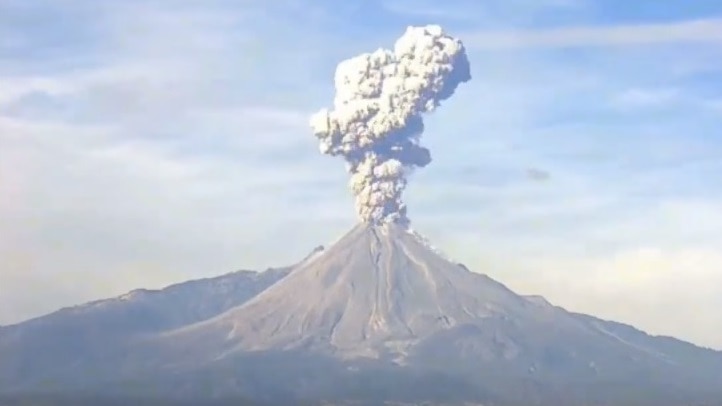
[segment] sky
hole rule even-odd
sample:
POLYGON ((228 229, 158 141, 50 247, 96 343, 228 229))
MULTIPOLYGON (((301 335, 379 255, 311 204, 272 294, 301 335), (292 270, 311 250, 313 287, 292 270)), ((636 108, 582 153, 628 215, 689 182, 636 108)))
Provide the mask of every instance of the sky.
POLYGON ((244 269, 260 270, 296 262, 316 246, 334 241, 357 222, 342 160, 321 155, 307 121, 311 113, 333 104, 333 71, 340 60, 381 47, 389 48, 408 25, 439 24, 466 44, 474 78, 428 118, 422 143, 432 151, 433 163, 413 174, 405 196, 413 226, 449 256, 523 294, 539 294, 567 309, 628 323, 653 334, 670 335, 722 350, 722 132, 722 6, 718 1, 522 0, 447 0, 373 0, 241 0, 0 0, 0 259, 0 324, 14 323, 66 306, 147 288, 244 269))

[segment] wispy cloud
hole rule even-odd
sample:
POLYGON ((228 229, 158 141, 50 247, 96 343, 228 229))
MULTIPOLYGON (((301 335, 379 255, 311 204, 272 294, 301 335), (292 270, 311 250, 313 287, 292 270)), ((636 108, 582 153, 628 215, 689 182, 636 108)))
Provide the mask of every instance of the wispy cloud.
POLYGON ((486 32, 468 33, 463 36, 468 47, 478 49, 537 48, 594 47, 610 47, 633 46, 678 43, 722 43, 722 19, 704 19, 699 20, 664 23, 641 23, 626 25, 592 26, 576 26, 529 30, 523 30, 500 32, 486 32))
POLYGON ((479 10, 475 13, 468 13, 469 8, 467 4, 454 4, 445 6, 434 2, 413 2, 396 0, 394 1, 388 1, 383 3, 383 7, 390 12, 402 15, 432 19, 454 20, 461 21, 477 21, 487 16, 485 12, 479 10))
POLYGON ((383 0, 378 2, 380 8, 395 15, 411 21, 417 24, 423 22, 439 23, 445 25, 457 25, 461 27, 473 27, 477 26, 494 27, 502 27, 519 24, 527 26, 532 24, 541 17, 545 18, 549 15, 554 15, 558 18, 567 14, 587 10, 590 3, 586 0, 539 0, 535 1, 525 0, 491 0, 480 3, 472 0, 458 0, 442 3, 424 0, 419 1, 399 0, 383 0))
MULTIPOLYGON (((308 243, 306 237, 291 241, 282 254, 270 262, 267 249, 286 227, 309 218, 308 211, 322 212, 317 221, 340 233, 338 219, 352 221, 342 170, 328 170, 335 162, 317 158, 317 148, 307 130, 307 104, 319 99, 314 87, 284 88, 283 77, 301 80, 313 73, 312 59, 298 63, 291 55, 302 50, 284 49, 286 37, 263 29, 264 22, 273 25, 273 17, 249 8, 228 8, 218 2, 199 8, 188 2, 169 8, 167 3, 109 2, 98 8, 73 4, 91 18, 75 20, 79 31, 102 20, 101 28, 85 48, 58 46, 53 57, 46 55, 43 63, 63 65, 51 70, 15 70, 19 66, 36 64, 36 56, 29 51, 47 38, 22 25, 15 32, 29 52, 13 48, 13 66, 0 67, 0 174, 0 244, 5 264, 0 272, 1 322, 14 321, 68 304, 116 294, 140 286, 157 286, 191 277, 226 272, 243 266, 259 268, 294 261, 318 242, 308 243), (295 63, 279 63, 290 57, 295 63), (255 15, 252 25, 245 18, 255 15)), ((45 10, 19 7, 13 10, 27 18, 44 14, 45 10)), ((322 242, 327 232, 317 228, 307 237, 322 242)))
POLYGON ((672 102, 679 99, 680 95, 680 90, 672 88, 643 89, 636 88, 632 89, 629 89, 619 94, 613 101, 615 105, 623 108, 628 107, 657 107, 667 105, 672 102))

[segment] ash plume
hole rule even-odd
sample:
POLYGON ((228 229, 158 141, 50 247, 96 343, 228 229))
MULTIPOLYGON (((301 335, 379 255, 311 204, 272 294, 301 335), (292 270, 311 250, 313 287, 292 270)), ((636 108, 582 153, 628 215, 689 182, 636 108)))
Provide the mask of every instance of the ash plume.
POLYGON ((406 31, 396 42, 393 50, 381 49, 342 61, 337 67, 334 80, 336 92, 333 110, 323 109, 311 117, 310 124, 320 143, 320 151, 324 154, 344 157, 351 177, 349 184, 354 195, 357 212, 363 222, 377 224, 388 222, 407 224, 406 207, 402 200, 402 193, 407 184, 407 177, 411 169, 428 165, 431 161, 430 151, 419 144, 424 127, 422 113, 431 112, 444 100, 451 97, 459 84, 471 80, 469 63, 461 41, 444 33, 440 26, 429 25, 422 27, 408 27, 406 31))

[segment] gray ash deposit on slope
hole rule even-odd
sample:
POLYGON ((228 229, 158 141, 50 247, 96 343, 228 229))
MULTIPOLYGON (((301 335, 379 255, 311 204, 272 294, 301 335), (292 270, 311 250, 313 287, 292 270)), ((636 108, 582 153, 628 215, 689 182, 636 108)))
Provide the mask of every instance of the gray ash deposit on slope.
POLYGON ((418 235, 397 224, 374 225, 360 224, 327 249, 311 260, 294 269, 289 275, 251 300, 219 317, 169 334, 168 338, 175 342, 200 334, 211 340, 214 333, 225 355, 234 351, 251 351, 273 349, 311 348, 346 357, 364 356, 377 357, 385 354, 396 357, 403 356, 409 347, 441 330, 495 316, 528 318, 539 312, 537 307, 485 276, 473 273, 435 253, 418 235))

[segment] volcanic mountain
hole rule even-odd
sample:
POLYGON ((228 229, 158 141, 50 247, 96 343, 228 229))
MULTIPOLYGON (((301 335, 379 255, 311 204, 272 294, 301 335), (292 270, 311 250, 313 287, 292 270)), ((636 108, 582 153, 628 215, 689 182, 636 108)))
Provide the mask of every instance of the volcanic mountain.
POLYGON ((422 237, 404 226, 360 224, 327 249, 318 249, 293 267, 260 273, 254 280, 244 273, 187 285, 183 296, 177 286, 164 291, 137 293, 117 300, 64 311, 0 330, 0 389, 30 392, 50 387, 57 391, 78 391, 118 395, 145 391, 158 395, 217 398, 231 395, 290 402, 305 400, 425 401, 450 402, 474 401, 498 405, 633 405, 722 404, 722 353, 697 347, 671 338, 650 336, 631 327, 567 311, 537 297, 521 296, 483 274, 476 273, 436 252, 422 237), (131 382, 141 382, 146 386, 129 386, 131 382), (196 303, 189 314, 187 303, 196 303))
POLYGON ((363 224, 354 228, 329 249, 297 267, 286 277, 244 304, 211 319, 167 333, 165 338, 176 343, 201 339, 206 343, 213 342, 208 348, 224 348, 224 352, 304 348, 349 358, 362 357, 405 357, 414 346, 438 332, 497 318, 507 317, 520 320, 538 319, 540 308, 483 275, 470 272, 462 266, 451 262, 435 252, 415 233, 393 224, 376 227, 363 224))

